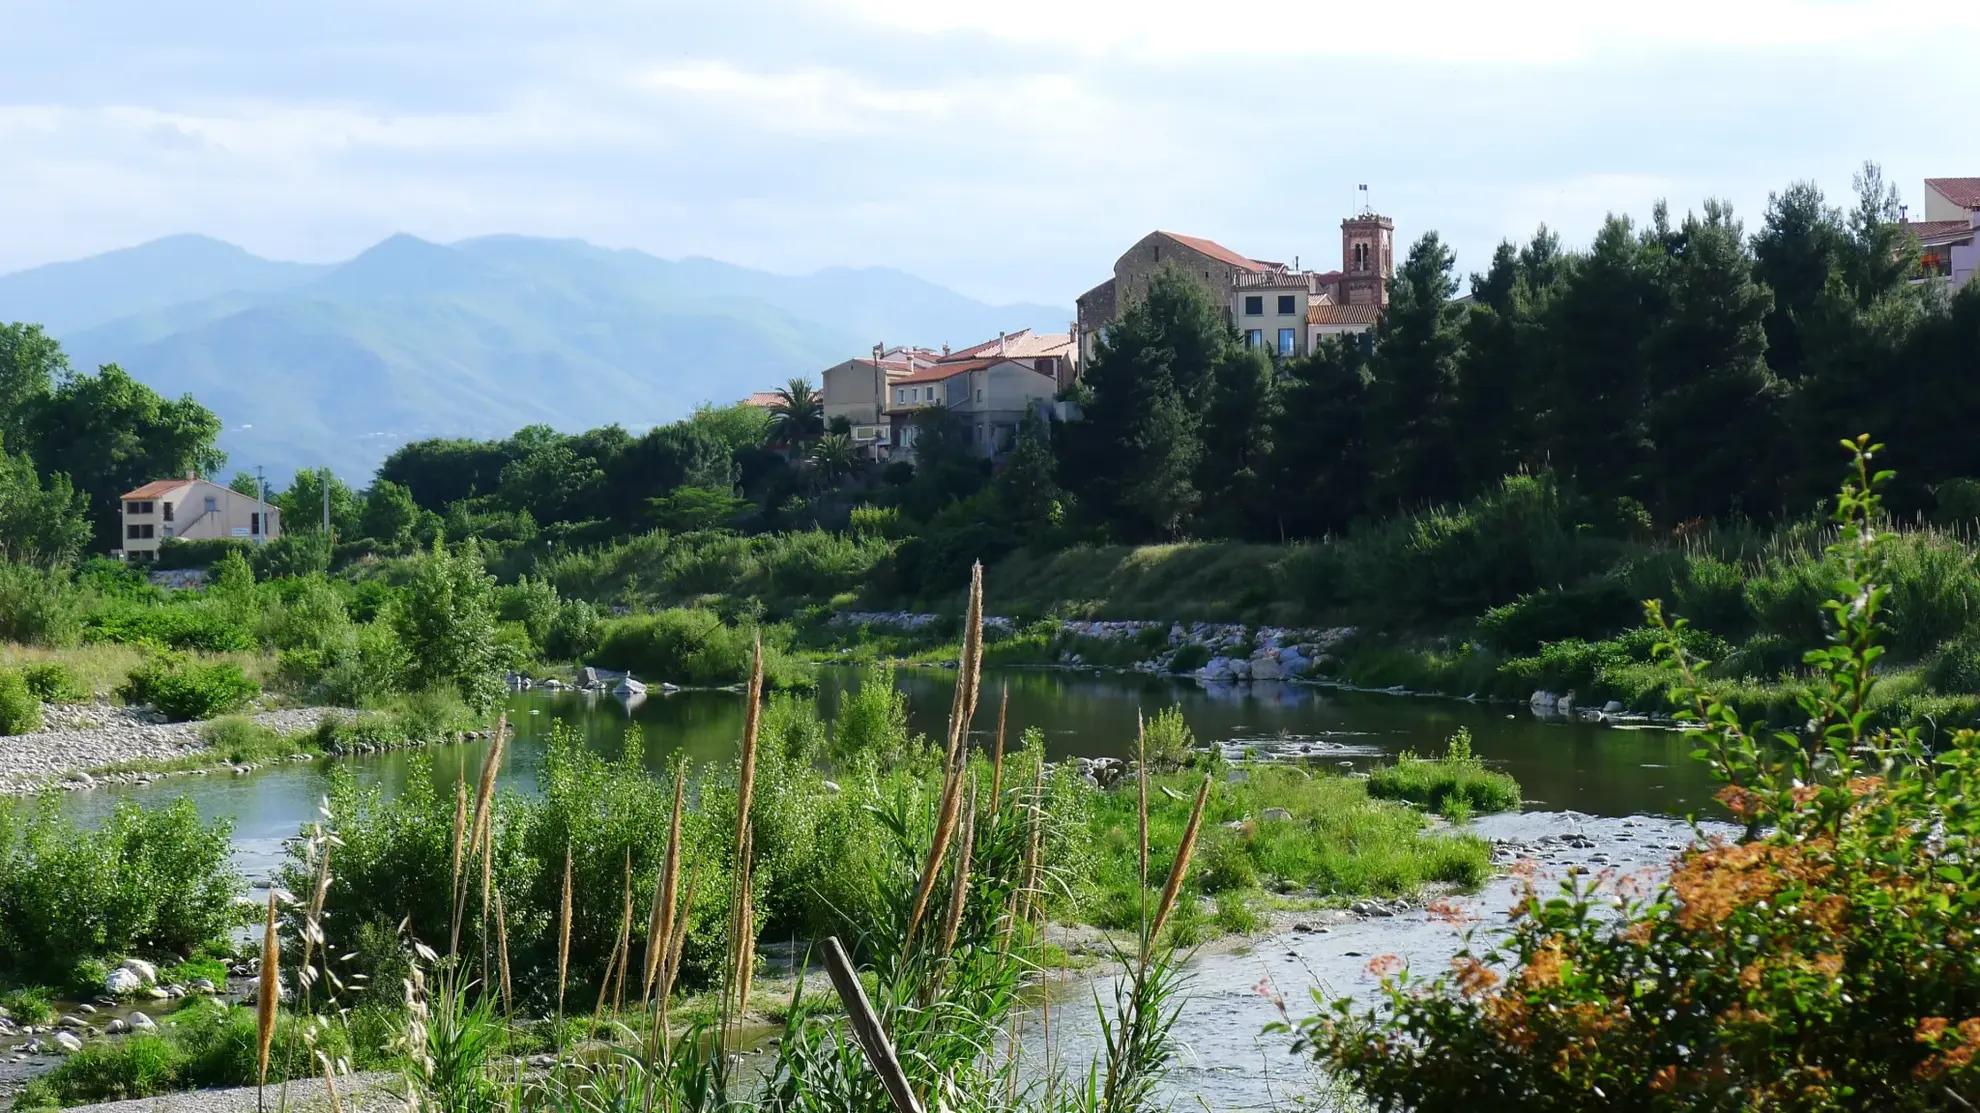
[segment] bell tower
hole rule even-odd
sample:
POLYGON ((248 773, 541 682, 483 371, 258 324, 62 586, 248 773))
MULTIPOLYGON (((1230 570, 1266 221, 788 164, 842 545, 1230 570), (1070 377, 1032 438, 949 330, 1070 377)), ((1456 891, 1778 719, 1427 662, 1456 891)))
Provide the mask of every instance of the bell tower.
POLYGON ((1369 211, 1365 211, 1341 222, 1343 251, 1340 285, 1342 299, 1346 304, 1387 306, 1388 298, 1387 284, 1393 273, 1393 220, 1369 211))

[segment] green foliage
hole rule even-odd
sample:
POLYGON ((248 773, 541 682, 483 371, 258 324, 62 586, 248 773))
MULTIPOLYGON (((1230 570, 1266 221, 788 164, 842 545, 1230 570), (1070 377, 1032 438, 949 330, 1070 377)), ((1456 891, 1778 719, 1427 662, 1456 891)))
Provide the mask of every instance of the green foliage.
POLYGON ((1885 473, 1871 473, 1868 437, 1855 441, 1856 467, 1836 502, 1838 534, 1826 557, 1835 572, 1823 647, 1807 653, 1812 678, 1794 710, 1808 728, 1796 734, 1749 727, 1743 714, 1700 682, 1676 630, 1664 627, 1670 681, 1687 707, 1698 754, 1727 785, 1716 798, 1746 830, 1739 840, 1700 837, 1675 857, 1666 880, 1646 892, 1579 874, 1548 898, 1530 889, 1505 928, 1474 938, 1456 958, 1454 978, 1391 977, 1374 1008, 1339 999, 1298 1027, 1298 1042, 1375 1106, 1405 1108, 1476 1107, 1547 1111, 1620 1106, 1646 1108, 1940 1109, 1963 1106, 1979 1091, 1980 960, 1966 943, 1979 894, 1968 861, 1980 821, 1969 802, 1980 765, 1980 738, 1967 728, 1939 734, 1930 746, 1913 730, 1877 725, 1866 711, 1883 701, 1880 663, 1895 537, 1877 532, 1885 473))
POLYGON ((160 570, 209 569, 228 554, 236 553, 246 556, 255 548, 253 542, 244 539, 226 538, 191 540, 174 537, 161 542, 152 566, 160 570))
POLYGON ((502 658, 496 641, 494 583, 471 550, 451 551, 436 544, 433 550, 417 559, 395 620, 399 641, 407 653, 405 688, 413 691, 443 685, 453 687, 471 708, 490 707, 501 691, 502 658))
MULTIPOLYGON (((591 657, 595 663, 605 668, 628 671, 650 682, 666 681, 686 685, 726 685, 748 680, 755 631, 725 623, 714 612, 698 609, 672 609, 649 614, 610 618, 600 622, 597 648, 591 657)), ((812 683, 808 670, 785 656, 774 644, 765 644, 766 683, 773 687, 801 687, 812 683)))
POLYGON ((1445 756, 1426 759, 1405 751, 1394 764, 1370 771, 1368 782, 1369 795, 1380 798, 1406 800, 1456 820, 1475 814, 1517 809, 1521 800, 1519 786, 1510 775, 1488 769, 1472 752, 1469 732, 1463 728, 1450 739, 1445 756))
POLYGON ((0 640, 36 645, 59 646, 73 644, 82 634, 81 598, 68 572, 62 569, 44 570, 25 565, 0 562, 0 640))
POLYGON ((307 735, 290 738, 271 728, 244 717, 224 717, 210 722, 201 730, 201 738, 206 747, 232 765, 253 764, 286 758, 312 745, 311 739, 307 735))
POLYGON ((1182 768, 1189 760, 1196 740, 1183 718, 1180 708, 1172 706, 1159 711, 1145 722, 1142 741, 1142 750, 1151 772, 1170 772, 1182 768))
POLYGON ((231 826, 226 820, 204 825, 190 800, 180 799, 162 809, 148 810, 124 800, 98 828, 84 829, 62 814, 56 801, 47 798, 31 804, 0 805, 0 967, 17 973, 65 969, 84 957, 141 950, 182 953, 223 937, 234 921, 233 901, 245 886, 231 865, 231 826))
POLYGON ((332 547, 330 538, 318 532, 285 532, 279 536, 253 549, 253 563, 255 574, 263 580, 286 577, 302 577, 327 572, 331 564, 332 547))
POLYGON ((27 453, 11 451, 10 443, 0 438, 0 562, 15 562, 44 568, 65 564, 79 557, 90 538, 87 494, 75 489, 66 475, 56 474, 43 480, 27 453))
POLYGON ((89 616, 84 633, 87 640, 212 653, 245 652, 258 648, 253 630, 232 609, 216 605, 170 604, 148 602, 117 602, 89 616))
POLYGON ((20 672, 0 669, 0 736, 20 735, 38 731, 43 727, 42 701, 20 672))
POLYGON ((72 704, 88 702, 93 694, 88 685, 81 680, 69 666, 59 661, 24 662, 18 672, 30 692, 43 702, 54 704, 72 704))
POLYGON ((1980 520, 1980 479, 1962 476, 1945 480, 1934 489, 1935 508, 1933 520, 1941 526, 1971 526, 1980 520))
POLYGON ((1212 655, 1208 647, 1195 643, 1188 643, 1180 647, 1171 655, 1169 666, 1171 672, 1180 674, 1194 672, 1208 663, 1212 655))
POLYGON ((158 653, 132 671, 117 693, 127 703, 151 705, 174 721, 205 719, 238 711, 260 694, 259 685, 244 676, 238 665, 223 663, 203 663, 182 653, 158 653))

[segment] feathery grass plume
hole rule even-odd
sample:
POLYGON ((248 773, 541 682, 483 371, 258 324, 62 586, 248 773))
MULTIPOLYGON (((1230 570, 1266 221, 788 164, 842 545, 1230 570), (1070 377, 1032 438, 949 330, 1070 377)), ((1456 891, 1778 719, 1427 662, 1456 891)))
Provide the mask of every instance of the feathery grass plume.
POLYGON ((654 915, 649 925, 647 959, 642 986, 644 995, 651 996, 672 937, 679 883, 680 838, 684 799, 685 768, 681 767, 676 772, 667 848, 656 884, 656 899, 654 915))
POLYGON ((633 899, 630 863, 630 849, 625 852, 623 863, 622 913, 618 968, 613 973, 613 1012, 616 1017, 623 1009, 623 992, 626 972, 630 962, 630 953, 633 907, 633 899))
MULTIPOLYGON (((321 853, 316 877, 301 934, 303 946, 298 968, 299 984, 306 996, 312 983, 309 971, 314 945, 322 936, 322 912, 331 878, 329 871, 331 843, 327 838, 319 842, 321 853)), ((326 954, 325 973, 330 972, 326 954)))
POLYGON ((455 812, 452 831, 452 885, 454 890, 458 892, 465 848, 464 841, 466 836, 467 814, 467 801, 465 779, 456 779, 455 812))
POLYGON ((943 926, 939 955, 944 959, 952 952, 966 906, 973 855, 975 824, 977 809, 977 787, 974 773, 970 779, 969 800, 964 820, 961 826, 962 843, 955 866, 950 900, 943 926))
POLYGON ((720 1038, 725 1041, 735 1016, 730 1010, 731 1003, 746 1000, 748 972, 741 967, 747 953, 753 955, 753 948, 742 937, 753 921, 751 863, 752 848, 751 821, 762 697, 763 659, 760 632, 755 641, 750 681, 748 685, 746 715, 738 784, 736 825, 733 854, 734 864, 730 919, 730 964, 724 980, 720 1030, 720 1038))
POLYGON ((994 819, 1001 815, 1003 769, 1009 692, 1007 682, 1002 685, 992 763, 992 777, 990 797, 991 814, 994 819))
POLYGON ((482 944, 482 970, 485 985, 488 979, 489 969, 488 941, 490 922, 490 902, 494 889, 492 878, 494 812, 497 804, 491 799, 488 818, 482 828, 479 853, 481 869, 481 898, 480 933, 482 944))
POLYGON ((658 989, 662 1033, 666 1030, 669 1003, 680 967, 680 961, 692 909, 697 895, 700 867, 698 862, 690 872, 688 882, 674 927, 658 989))
POLYGON ((507 934, 505 913, 502 897, 498 890, 494 896, 494 909, 499 962, 500 984, 505 1015, 513 1016, 513 1001, 512 997, 509 952, 506 939, 507 934))
MULTIPOLYGON (((756 934, 755 929, 753 885, 746 882, 740 893, 739 927, 736 950, 737 1015, 739 1020, 746 1015, 753 979, 756 934)), ((745 857, 753 857, 753 830, 745 844, 745 857)))
POLYGON ((564 1010, 570 948, 572 909, 572 852, 568 840, 564 862, 559 922, 557 999, 557 1012, 560 1029, 564 1010))
POLYGON ((962 800, 963 774, 967 766, 967 749, 964 743, 975 708, 974 691, 980 679, 982 594, 981 566, 978 562, 973 575, 969 613, 971 618, 960 657, 956 697, 952 707, 944 781, 941 791, 936 831, 915 893, 903 939, 903 951, 911 945, 924 918, 943 863, 953 838, 962 800))
MULTIPOLYGON (((494 787, 505 742, 507 717, 505 711, 500 717, 480 776, 472 819, 466 835, 466 849, 471 850, 481 844, 483 837, 483 826, 488 820, 488 810, 493 797, 494 787)), ((465 894, 465 888, 457 877, 455 890, 449 953, 457 954, 465 894)), ((484 892, 484 920, 486 912, 484 892)))
POLYGON ((330 1113, 343 1113, 342 1107, 334 1078, 335 1072, 330 1058, 327 1053, 319 1050, 316 1054, 322 1067, 330 1113))
POLYGON ((278 1009, 279 985, 279 949, 277 893, 271 886, 268 900, 257 997, 257 1088, 265 1087, 278 1009))
POLYGON ((1163 890, 1154 920, 1143 942, 1141 965, 1145 971, 1154 940, 1162 930, 1179 894, 1192 857, 1211 785, 1211 776, 1206 772, 1201 785, 1177 852, 1177 856, 1163 890))

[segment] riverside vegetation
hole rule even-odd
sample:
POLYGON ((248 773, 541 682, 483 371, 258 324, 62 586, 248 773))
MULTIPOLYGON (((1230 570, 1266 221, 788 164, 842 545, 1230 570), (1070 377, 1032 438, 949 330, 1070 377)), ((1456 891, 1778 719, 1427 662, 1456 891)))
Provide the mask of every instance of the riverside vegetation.
POLYGON ((1686 700, 1699 755, 1727 782, 1718 798, 1746 829, 1739 839, 1698 837, 1655 885, 1611 874, 1574 876, 1552 895, 1529 886, 1508 927, 1476 933, 1442 976, 1403 970, 1391 959, 1370 966, 1387 972, 1384 999, 1372 1008, 1341 999, 1296 1025, 1297 1041, 1377 1108, 1785 1110, 1968 1110, 1980 1099, 1980 951, 1972 939, 1980 892, 1972 867, 1980 816, 1974 804, 1980 735, 1969 729, 1926 733, 1873 719, 1900 595, 1892 578, 1905 539, 1888 532, 1879 497, 1891 474, 1872 470, 1868 438, 1852 443, 1857 465, 1837 500, 1823 643, 1803 661, 1816 678, 1801 695, 1792 730, 1748 721, 1698 679, 1681 622, 1667 622, 1655 603, 1648 608, 1663 663, 1686 700))
MULTIPOLYGON (((819 1003, 803 995, 752 1010, 747 989, 758 941, 838 939, 872 971, 875 993, 924 1093, 1003 1093, 995 1107, 1137 1109, 1167 1050, 1178 955, 1218 933, 1255 930, 1274 909, 1477 886, 1489 873, 1490 846, 1470 834, 1435 832, 1417 809, 1373 798, 1363 781, 1274 764, 1228 767, 1215 749, 1198 748, 1173 710, 1156 715, 1143 733, 1136 770, 1104 789, 1069 762, 1048 768, 1037 737, 1005 739, 1001 721, 982 748, 970 744, 984 643, 968 636, 947 740, 909 736, 904 700, 883 675, 851 692, 828 725, 807 698, 764 694, 764 654, 755 654, 743 751, 738 763, 647 773, 636 730, 618 757, 596 754, 559 724, 532 797, 494 791, 499 741, 473 790, 463 778, 443 793, 425 755, 401 795, 388 799, 342 775, 277 881, 294 902, 279 911, 285 950, 337 958, 291 993, 293 1039, 336 1061, 403 1064, 418 1077, 441 1026, 488 1026, 500 1047, 530 1050, 604 1037, 640 1063, 614 1061, 642 1086, 720 1086, 739 1096, 752 1085, 702 1045, 712 1013, 732 1047, 739 1027, 783 1022, 776 1077, 753 1100, 780 1109, 790 1086, 824 1090, 843 1108, 874 1108, 875 1080, 843 1052, 819 1003), (1132 975, 1109 1014, 1117 1045, 1091 1076, 1040 1074, 1005 1049, 1032 1008, 1040 972, 1067 959, 1044 934, 1048 920, 1103 927, 1132 975), (661 1038, 670 1014, 688 1027, 661 1038)), ((0 867, 0 954, 22 955, 16 974, 73 967, 84 980, 127 951, 216 949, 241 882, 226 870, 224 825, 201 826, 185 804, 154 821, 171 828, 120 842, 117 830, 148 815, 131 808, 101 834, 79 838, 47 804, 21 812, 22 838, 0 837, 0 867), (220 915, 179 932, 121 920, 110 882, 100 910, 85 890, 59 914, 105 924, 94 936, 57 931, 54 904, 29 897, 82 868, 168 898, 195 885, 220 915)), ((71 1060, 31 1087, 21 1105, 101 1099, 215 1081, 215 1062, 240 1064, 244 1014, 200 1014, 185 1030, 111 1043, 71 1060)), ((1449 759, 1415 761, 1409 787, 1388 794, 1432 803, 1485 776, 1461 747, 1449 759)), ((313 1052, 293 1049, 271 1078, 319 1072, 313 1052)), ((1492 806, 1516 805, 1517 786, 1504 785, 1492 806)), ((588 1071, 591 1057, 560 1063, 556 1070, 588 1071)))

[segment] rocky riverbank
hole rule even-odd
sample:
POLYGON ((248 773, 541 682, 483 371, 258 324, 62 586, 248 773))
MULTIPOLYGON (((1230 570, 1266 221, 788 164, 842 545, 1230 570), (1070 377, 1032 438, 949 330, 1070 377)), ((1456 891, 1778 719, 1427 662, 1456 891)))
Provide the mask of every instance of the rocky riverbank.
MULTIPOLYGON (((133 772, 98 775, 91 771, 121 766, 166 765, 207 752, 200 722, 167 723, 150 710, 97 704, 80 706, 52 706, 44 709, 45 729, 34 733, 0 738, 0 795, 22 795, 53 787, 83 790, 103 781, 146 781, 166 774, 133 772)), ((344 713, 336 709, 302 708, 262 712, 251 719, 285 734, 313 730, 325 716, 344 713)))

